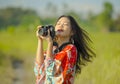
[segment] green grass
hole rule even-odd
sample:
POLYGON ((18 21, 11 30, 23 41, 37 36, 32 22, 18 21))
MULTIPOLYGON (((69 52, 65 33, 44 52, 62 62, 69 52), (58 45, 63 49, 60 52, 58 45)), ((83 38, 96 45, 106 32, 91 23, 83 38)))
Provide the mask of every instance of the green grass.
POLYGON ((119 84, 120 82, 120 66, 119 68, 120 62, 120 33, 92 33, 93 40, 96 54, 96 58, 94 58, 93 62, 88 64, 88 66, 85 66, 82 70, 82 72, 76 80, 76 83, 74 84, 119 84))
MULTIPOLYGON (((93 62, 89 63, 88 64, 87 66, 83 67, 81 74, 75 79, 75 84, 120 84, 120 44, 120 33, 101 33, 97 32, 95 33, 89 33, 91 34, 91 38, 93 41, 93 47, 95 48, 96 58, 93 59, 93 62)), ((15 32, 11 33, 3 31, 4 32, 0 32, 0 78, 1 84, 12 84, 12 79, 17 75, 14 73, 14 69, 12 67, 11 62, 11 58, 20 59, 18 60, 23 60, 25 72, 26 74, 26 80, 23 82, 26 84, 34 84, 35 82, 35 77, 33 72, 34 60, 36 52, 37 44, 37 39, 35 35, 35 32, 15 32), (6 81, 7 80, 9 81, 6 81)), ((45 46, 46 48, 46 43, 45 46)))

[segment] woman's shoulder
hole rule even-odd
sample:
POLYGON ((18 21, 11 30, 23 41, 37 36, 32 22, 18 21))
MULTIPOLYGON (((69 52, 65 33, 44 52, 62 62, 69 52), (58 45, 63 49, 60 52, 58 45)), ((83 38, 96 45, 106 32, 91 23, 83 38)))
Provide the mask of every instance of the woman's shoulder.
POLYGON ((75 45, 73 44, 69 44, 65 46, 63 50, 65 51, 72 50, 77 50, 75 45))

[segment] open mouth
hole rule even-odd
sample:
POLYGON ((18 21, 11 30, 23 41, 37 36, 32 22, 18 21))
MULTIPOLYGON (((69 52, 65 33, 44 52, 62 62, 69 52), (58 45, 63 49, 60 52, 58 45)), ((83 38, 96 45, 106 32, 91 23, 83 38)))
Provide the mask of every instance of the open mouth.
POLYGON ((58 29, 57 32, 63 32, 63 30, 62 29, 58 29))

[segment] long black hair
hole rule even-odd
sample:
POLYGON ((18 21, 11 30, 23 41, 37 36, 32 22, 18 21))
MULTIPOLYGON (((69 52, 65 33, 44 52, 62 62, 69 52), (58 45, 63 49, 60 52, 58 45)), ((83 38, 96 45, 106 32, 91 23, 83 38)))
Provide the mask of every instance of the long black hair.
POLYGON ((63 17, 65 17, 69 19, 70 21, 71 26, 73 34, 70 39, 72 38, 74 41, 74 45, 76 46, 77 50, 77 57, 76 68, 76 72, 74 73, 81 73, 81 71, 82 65, 86 65, 87 62, 91 62, 92 61, 91 58, 92 58, 96 55, 95 54, 92 50, 89 45, 90 41, 92 43, 91 39, 88 37, 88 33, 78 25, 76 21, 72 16, 63 15, 59 17, 58 20, 63 17))

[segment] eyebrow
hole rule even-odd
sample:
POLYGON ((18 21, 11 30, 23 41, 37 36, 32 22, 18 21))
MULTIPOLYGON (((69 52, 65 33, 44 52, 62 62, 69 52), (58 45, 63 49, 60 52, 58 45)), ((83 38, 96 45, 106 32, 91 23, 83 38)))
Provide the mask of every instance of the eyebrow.
MULTIPOLYGON (((61 21, 59 21, 56 23, 61 23, 61 21)), ((65 23, 71 23, 69 22, 62 22, 65 23)))

